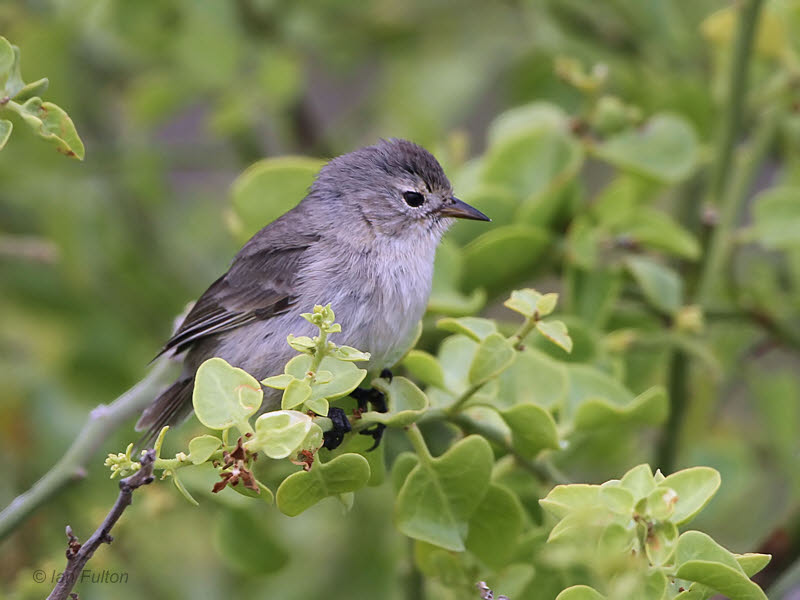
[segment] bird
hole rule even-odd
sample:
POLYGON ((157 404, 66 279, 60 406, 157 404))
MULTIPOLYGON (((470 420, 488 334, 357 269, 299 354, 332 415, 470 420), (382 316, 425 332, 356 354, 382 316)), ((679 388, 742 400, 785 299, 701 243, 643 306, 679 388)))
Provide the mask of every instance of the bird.
MULTIPOLYGON (((445 232, 457 219, 490 220, 484 213, 455 197, 452 187, 437 159, 424 148, 408 140, 390 138, 332 159, 319 171, 307 194, 296 206, 254 234, 238 252, 226 272, 206 289, 159 353, 183 357, 183 367, 179 377, 144 410, 135 427, 149 442, 167 425, 177 425, 192 413, 192 394, 196 370, 206 360, 216 356, 260 379, 283 372, 284 365, 297 353, 286 342, 287 334, 312 336, 316 329, 300 315, 318 305, 331 304, 342 329, 336 341, 369 353, 368 373, 380 373, 394 365, 408 349, 431 292, 435 252, 445 232)), ((264 407, 268 410, 278 409, 281 391, 265 388, 264 407)))

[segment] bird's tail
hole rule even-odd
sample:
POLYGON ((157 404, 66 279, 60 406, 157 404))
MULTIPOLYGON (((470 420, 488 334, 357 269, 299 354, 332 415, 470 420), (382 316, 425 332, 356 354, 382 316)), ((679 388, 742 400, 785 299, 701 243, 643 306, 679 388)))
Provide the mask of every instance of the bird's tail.
POLYGON ((136 444, 137 450, 150 447, 164 426, 180 424, 192 411, 192 395, 194 384, 194 378, 179 380, 172 385, 159 395, 143 412, 135 427, 136 431, 146 431, 136 444))

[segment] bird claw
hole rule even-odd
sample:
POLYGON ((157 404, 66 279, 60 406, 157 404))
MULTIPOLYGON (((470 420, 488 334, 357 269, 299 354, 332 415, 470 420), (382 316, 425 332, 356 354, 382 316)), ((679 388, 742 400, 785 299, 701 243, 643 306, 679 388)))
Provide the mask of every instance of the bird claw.
POLYGON ((333 450, 338 447, 342 443, 345 434, 351 431, 351 426, 343 409, 336 407, 330 407, 327 417, 332 421, 333 425, 332 429, 323 433, 323 446, 329 450, 333 450))
MULTIPOLYGON (((356 388, 350 395, 357 400, 359 410, 363 412, 367 410, 369 405, 377 412, 385 413, 388 409, 385 395, 377 389, 370 389, 356 388)), ((366 451, 371 451, 378 447, 382 438, 386 425, 378 423, 367 429, 360 431, 359 434, 370 436, 374 439, 374 444, 366 451)), ((380 377, 387 380, 391 383, 393 375, 389 369, 382 369, 380 377)))
POLYGON ((370 452, 376 449, 379 445, 386 427, 383 423, 378 423, 374 425, 374 426, 359 432, 360 435, 366 435, 372 437, 374 441, 373 445, 365 451, 370 452))

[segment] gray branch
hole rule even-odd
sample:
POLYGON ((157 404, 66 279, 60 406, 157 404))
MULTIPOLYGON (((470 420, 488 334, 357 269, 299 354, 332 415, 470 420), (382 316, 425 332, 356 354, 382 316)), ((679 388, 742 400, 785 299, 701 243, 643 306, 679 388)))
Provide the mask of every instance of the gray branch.
POLYGON ((169 380, 167 376, 172 370, 171 361, 165 357, 157 361, 147 376, 109 405, 101 405, 92 410, 86 423, 62 458, 40 479, 28 490, 13 500, 0 514, 0 542, 11 533, 34 511, 68 484, 85 476, 87 463, 96 453, 105 440, 121 425, 137 414, 154 399, 157 393, 169 380))
POLYGON ((119 482, 120 493, 113 507, 101 525, 84 544, 80 544, 69 525, 66 529, 68 544, 66 553, 67 559, 67 566, 53 590, 47 600, 66 600, 88 561, 100 545, 104 543, 110 544, 113 540, 110 532, 125 510, 132 502, 133 491, 142 486, 151 483, 154 479, 152 474, 155 457, 155 451, 150 449, 141 458, 141 468, 135 473, 119 482))

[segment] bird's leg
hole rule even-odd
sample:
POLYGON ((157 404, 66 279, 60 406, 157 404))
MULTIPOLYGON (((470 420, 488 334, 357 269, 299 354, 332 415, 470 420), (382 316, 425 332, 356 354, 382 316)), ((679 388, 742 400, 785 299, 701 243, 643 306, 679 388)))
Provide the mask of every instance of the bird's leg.
POLYGON ((336 407, 330 407, 327 417, 332 421, 333 425, 332 429, 323 433, 323 447, 332 450, 336 448, 342 443, 345 434, 351 431, 351 426, 343 409, 336 407))
MULTIPOLYGON (((350 395, 357 400, 358 404, 359 410, 364 411, 371 405, 375 411, 384 413, 388 411, 385 395, 381 392, 373 388, 368 390, 361 388, 356 388, 350 395)), ((371 427, 358 432, 362 435, 366 435, 371 436, 374 440, 374 444, 368 451, 374 450, 380 444, 385 427, 381 422, 371 427)), ((389 369, 383 369, 380 374, 380 378, 386 379, 391 383, 393 375, 389 369)))

